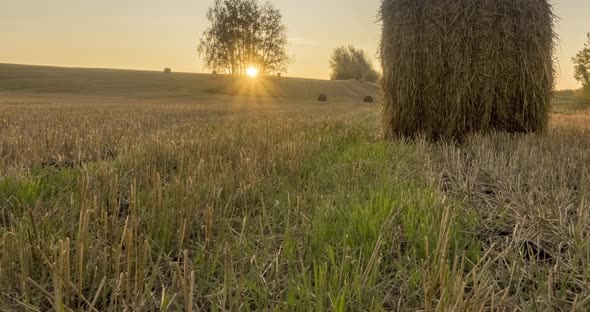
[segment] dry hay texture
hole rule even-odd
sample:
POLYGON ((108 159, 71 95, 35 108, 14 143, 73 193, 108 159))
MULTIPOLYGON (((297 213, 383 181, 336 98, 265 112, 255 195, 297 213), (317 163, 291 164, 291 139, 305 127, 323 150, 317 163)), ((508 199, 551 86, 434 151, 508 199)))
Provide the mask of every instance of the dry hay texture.
POLYGON ((510 132, 542 132, 547 126, 551 100, 551 92, 554 86, 554 68, 553 55, 556 39, 554 28, 555 17, 551 4, 546 0, 383 0, 381 9, 382 27, 381 58, 383 69, 381 95, 382 131, 386 138, 423 136, 430 139, 461 139, 466 135, 473 132, 505 131, 510 132))

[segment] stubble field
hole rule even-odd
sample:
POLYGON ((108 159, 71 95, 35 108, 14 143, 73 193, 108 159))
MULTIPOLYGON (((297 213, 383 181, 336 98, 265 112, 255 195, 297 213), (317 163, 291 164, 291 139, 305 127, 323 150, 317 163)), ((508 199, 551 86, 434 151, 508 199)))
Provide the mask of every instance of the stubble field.
POLYGON ((172 74, 27 68, 2 65, 0 91, 0 310, 13 311, 311 311, 588 311, 590 305, 590 113, 581 111, 554 114, 548 134, 474 136, 460 144, 405 141, 383 142, 377 135, 378 106, 361 102, 363 96, 376 94, 375 87, 354 82, 341 83, 285 79, 227 82, 226 78, 172 74), (313 101, 320 91, 334 96, 327 104, 313 101))

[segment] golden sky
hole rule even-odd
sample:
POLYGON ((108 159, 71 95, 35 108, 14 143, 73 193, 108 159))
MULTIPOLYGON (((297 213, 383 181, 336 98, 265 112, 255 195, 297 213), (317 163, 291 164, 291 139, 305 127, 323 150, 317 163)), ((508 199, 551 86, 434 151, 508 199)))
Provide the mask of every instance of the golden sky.
MULTIPOLYGON (((0 63, 10 63, 86 67, 93 67, 161 70, 165 67, 171 67, 174 71, 199 72, 205 71, 196 53, 199 36, 208 25, 204 14, 214 0, 103 0, 99 1, 79 0, 0 0, 2 4, 0 11, 0 63)), ((368 51, 371 55, 376 56, 380 27, 376 22, 380 0, 345 1, 339 0, 272 0, 273 4, 282 11, 288 30, 290 55, 295 59, 289 66, 288 76, 315 78, 327 78, 329 73, 328 62, 332 49, 340 45, 352 44, 368 51)), ((586 41, 586 33, 590 32, 590 0, 554 0, 556 14, 561 18, 556 30, 561 38, 557 53, 558 63, 558 89, 577 88, 578 84, 573 78, 573 66, 571 59, 586 41)))

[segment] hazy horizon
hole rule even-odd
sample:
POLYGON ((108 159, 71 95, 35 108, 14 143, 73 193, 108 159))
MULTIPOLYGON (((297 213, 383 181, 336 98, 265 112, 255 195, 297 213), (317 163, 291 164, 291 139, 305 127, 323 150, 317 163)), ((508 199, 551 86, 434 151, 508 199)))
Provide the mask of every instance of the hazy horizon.
MULTIPOLYGON (((205 72, 196 52, 198 41, 207 24, 206 11, 213 4, 213 0, 177 0, 164 3, 154 0, 131 0, 123 2, 112 0, 91 3, 66 0, 57 2, 30 0, 23 0, 5 5, 0 13, 0 37, 4 38, 3 47, 0 51, 0 63, 7 63, 75 67, 111 68, 148 70, 162 70, 165 66, 183 72, 205 72)), ((329 75, 328 59, 333 49, 338 46, 352 44, 376 56, 380 33, 380 26, 377 22, 377 13, 381 0, 351 2, 344 7, 340 1, 332 0, 317 1, 303 0, 296 2, 285 0, 273 0, 273 5, 281 10, 288 28, 289 54, 295 59, 289 66, 287 76, 308 78, 327 79, 329 75)), ((571 59, 583 46, 590 28, 590 23, 584 14, 590 10, 590 2, 580 3, 576 0, 562 0, 555 4, 555 13, 561 18, 556 28, 560 41, 557 53, 558 89, 579 88, 578 84, 573 77, 573 66, 571 59)), ((379 65, 375 57, 375 66, 379 65)))

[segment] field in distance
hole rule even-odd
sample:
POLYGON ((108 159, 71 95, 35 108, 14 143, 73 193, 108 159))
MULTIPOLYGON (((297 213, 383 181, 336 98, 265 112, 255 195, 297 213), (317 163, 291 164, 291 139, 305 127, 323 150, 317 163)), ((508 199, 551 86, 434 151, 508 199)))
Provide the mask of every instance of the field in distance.
POLYGON ((98 69, 84 69, 0 64, 0 92, 23 93, 38 95, 73 95, 119 97, 147 100, 162 100, 203 104, 213 99, 222 101, 230 97, 244 97, 271 98, 280 102, 290 101, 307 102, 316 101, 319 94, 324 93, 328 95, 331 102, 361 102, 365 96, 376 97, 377 85, 356 81, 335 81, 293 78, 266 77, 248 78, 239 78, 223 75, 179 73, 166 74, 162 72, 98 69))
POLYGON ((378 94, 376 86, 353 81, 338 82, 272 77, 252 80, 210 75, 0 65, 0 310, 16 311, 194 311, 393 311, 489 311, 506 310, 589 311, 590 302, 590 113, 562 108, 567 114, 554 114, 547 134, 512 135, 503 133, 470 136, 463 144, 431 143, 422 140, 383 142, 377 137, 377 105, 362 103, 362 97, 378 94), (330 95, 327 104, 315 101, 319 92, 330 95))

